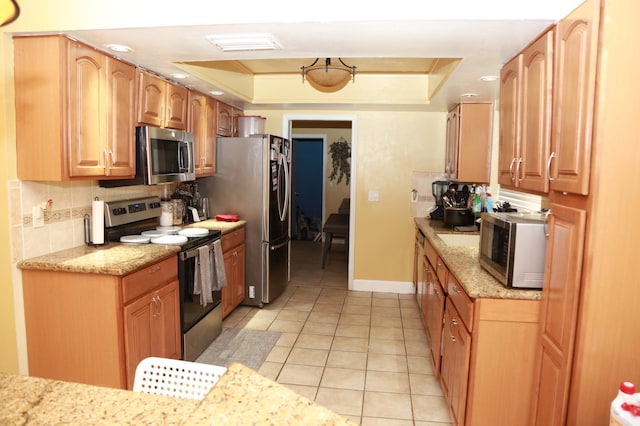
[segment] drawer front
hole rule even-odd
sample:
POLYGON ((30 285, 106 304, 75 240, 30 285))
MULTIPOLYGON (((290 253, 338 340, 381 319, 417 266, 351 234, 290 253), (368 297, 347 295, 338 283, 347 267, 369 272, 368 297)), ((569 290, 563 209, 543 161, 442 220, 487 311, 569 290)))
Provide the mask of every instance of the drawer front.
POLYGON ((425 239, 424 247, 425 253, 429 261, 432 266, 436 266, 437 262, 438 256, 434 248, 429 241, 425 239))
POLYGON ((245 228, 243 227, 234 231, 223 235, 221 243, 223 252, 226 252, 235 247, 245 242, 245 228))
POLYGON ((447 282, 447 291, 449 299, 451 300, 469 331, 472 331, 473 325, 473 301, 469 297, 465 291, 452 274, 449 274, 447 282))
POLYGON ((442 259, 438 256, 437 258, 435 267, 438 278, 442 284, 447 282, 448 270, 444 263, 442 259))
POLYGON ((159 262, 139 271, 133 273, 124 277, 122 291, 124 304, 144 294, 149 292, 160 285, 172 280, 176 280, 178 273, 177 256, 173 256, 163 261, 159 262))

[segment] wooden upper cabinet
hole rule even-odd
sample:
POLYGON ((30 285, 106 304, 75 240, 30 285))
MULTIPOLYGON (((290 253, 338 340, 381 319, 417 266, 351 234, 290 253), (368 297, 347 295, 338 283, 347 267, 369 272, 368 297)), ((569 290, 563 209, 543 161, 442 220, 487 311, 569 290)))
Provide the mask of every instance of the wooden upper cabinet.
POLYGON ((214 175, 215 171, 215 143, 217 116, 216 108, 217 104, 215 100, 198 92, 193 91, 189 91, 189 117, 187 131, 194 133, 195 168, 197 177, 214 175))
POLYGON ((554 80, 553 121, 551 147, 551 190, 576 194, 587 195, 589 191, 589 182, 595 94, 599 14, 597 4, 588 0, 556 25, 556 60, 554 80))
POLYGON ((138 124, 155 126, 183 130, 187 130, 187 118, 188 90, 184 87, 173 84, 159 77, 145 71, 139 70, 138 124))
POLYGON ((498 181, 502 185, 538 192, 548 192, 548 181, 547 163, 550 151, 551 119, 551 107, 553 84, 553 29, 545 33, 505 65, 501 71, 500 114, 501 112, 498 181))
POLYGON ((446 159, 445 172, 449 180, 456 180, 460 182, 489 183, 490 174, 491 146, 492 132, 492 103, 462 103, 455 106, 449 113, 448 118, 446 147, 446 159))
POLYGON ((228 137, 233 136, 233 107, 227 104, 217 101, 217 135, 222 136, 228 137))
POLYGON ((75 179, 122 177, 132 177, 135 173, 135 146, 134 135, 135 88, 134 67, 79 42, 71 40, 63 36, 14 37, 14 64, 15 70, 17 153, 18 177, 23 180, 56 181, 75 179))

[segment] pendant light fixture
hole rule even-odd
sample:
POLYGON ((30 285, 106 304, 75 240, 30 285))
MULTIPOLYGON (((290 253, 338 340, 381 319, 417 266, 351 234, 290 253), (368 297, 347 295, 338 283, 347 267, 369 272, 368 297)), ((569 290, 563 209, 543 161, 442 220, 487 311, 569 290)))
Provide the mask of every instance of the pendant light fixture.
POLYGON ((323 92, 335 92, 345 87, 349 80, 354 81, 356 71, 356 67, 346 65, 342 59, 338 58, 339 64, 335 65, 331 63, 331 58, 326 58, 323 65, 318 63, 321 59, 317 58, 311 65, 301 67, 303 82, 304 83, 305 79, 316 89, 323 92))

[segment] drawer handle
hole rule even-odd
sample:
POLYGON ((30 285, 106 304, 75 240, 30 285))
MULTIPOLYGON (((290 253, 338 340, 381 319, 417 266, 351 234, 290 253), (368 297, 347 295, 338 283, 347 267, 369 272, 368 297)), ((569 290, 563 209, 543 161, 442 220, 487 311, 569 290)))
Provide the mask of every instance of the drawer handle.
POLYGON ((456 285, 454 284, 452 284, 452 292, 459 294, 460 294, 460 292, 456 285))
POLYGON ((157 266, 153 268, 148 271, 149 274, 153 274, 161 270, 162 268, 159 266, 157 266))

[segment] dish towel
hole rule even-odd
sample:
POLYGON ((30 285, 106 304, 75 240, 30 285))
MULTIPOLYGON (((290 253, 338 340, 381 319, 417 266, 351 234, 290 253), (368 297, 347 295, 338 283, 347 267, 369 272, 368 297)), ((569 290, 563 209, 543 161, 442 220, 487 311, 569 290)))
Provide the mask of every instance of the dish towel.
POLYGON ((224 258, 221 245, 221 240, 219 239, 213 242, 213 260, 215 275, 215 280, 213 286, 213 291, 219 291, 223 287, 227 285, 227 281, 225 272, 224 267, 224 258))
POLYGON ((194 282, 194 295, 200 295, 200 304, 203 306, 213 302, 212 294, 212 273, 210 252, 209 248, 206 244, 205 246, 198 248, 198 256, 196 260, 194 282))

